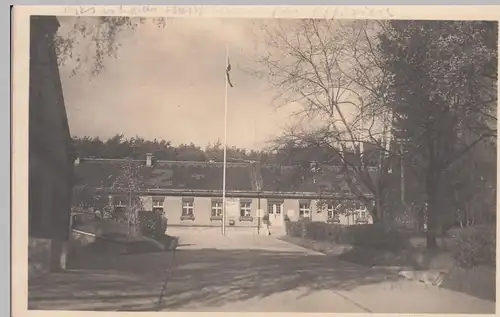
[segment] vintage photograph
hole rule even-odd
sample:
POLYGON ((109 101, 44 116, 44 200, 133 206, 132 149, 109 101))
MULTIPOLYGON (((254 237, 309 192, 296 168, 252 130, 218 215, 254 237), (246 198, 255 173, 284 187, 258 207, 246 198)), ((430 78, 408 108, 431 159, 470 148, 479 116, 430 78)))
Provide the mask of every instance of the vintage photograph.
POLYGON ((267 312, 495 314, 498 22, 477 20, 422 20, 321 18, 158 17, 86 15, 32 15, 29 20, 29 181, 28 310, 102 311, 267 312))

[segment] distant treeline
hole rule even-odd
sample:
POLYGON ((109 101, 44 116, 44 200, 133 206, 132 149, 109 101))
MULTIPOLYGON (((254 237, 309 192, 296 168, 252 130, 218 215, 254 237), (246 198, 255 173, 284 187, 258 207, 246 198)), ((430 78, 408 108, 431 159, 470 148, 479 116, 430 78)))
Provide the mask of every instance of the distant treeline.
MULTIPOLYGON (((141 137, 126 138, 122 135, 118 134, 106 140, 102 140, 98 137, 73 137, 73 143, 78 156, 83 157, 116 158, 127 158, 140 159, 144 158, 146 153, 152 153, 156 159, 163 160, 209 161, 210 160, 219 160, 223 159, 223 145, 220 141, 203 148, 192 143, 188 144, 181 144, 177 146, 172 145, 171 141, 161 140, 147 140, 141 137)), ((233 159, 242 160, 259 160, 269 154, 264 151, 247 150, 235 147, 227 147, 227 156, 233 159)))

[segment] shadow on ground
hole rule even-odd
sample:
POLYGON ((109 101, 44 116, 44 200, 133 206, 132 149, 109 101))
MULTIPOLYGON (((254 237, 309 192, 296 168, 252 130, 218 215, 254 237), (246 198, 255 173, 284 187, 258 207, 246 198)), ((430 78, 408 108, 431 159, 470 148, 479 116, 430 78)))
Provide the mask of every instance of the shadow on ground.
POLYGON ((340 261, 333 257, 321 255, 307 255, 296 252, 282 252, 259 250, 233 250, 199 249, 197 250, 178 250, 172 276, 168 282, 162 303, 160 308, 167 310, 182 309, 186 307, 212 307, 240 301, 264 298, 280 293, 296 290, 300 293, 299 297, 308 295, 315 291, 324 290, 350 290, 359 286, 397 280, 397 275, 386 269, 374 269, 340 261))
POLYGON ((338 261, 331 257, 320 255, 305 255, 299 252, 284 252, 257 250, 232 250, 198 249, 175 251, 175 263, 159 306, 161 290, 168 273, 167 267, 174 252, 168 252, 88 258, 72 265, 68 272, 53 274, 29 282, 29 309, 116 311, 153 311, 157 309, 170 310, 188 308, 193 306, 212 307, 240 301, 265 298, 282 292, 298 290, 296 297, 306 296, 317 290, 348 290, 363 285, 395 280, 397 276, 386 270, 375 270, 338 261))

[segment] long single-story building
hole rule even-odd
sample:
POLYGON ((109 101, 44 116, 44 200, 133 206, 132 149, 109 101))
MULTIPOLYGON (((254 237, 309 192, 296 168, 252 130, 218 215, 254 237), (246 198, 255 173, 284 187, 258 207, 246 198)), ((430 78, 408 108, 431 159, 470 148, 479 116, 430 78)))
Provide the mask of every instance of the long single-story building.
MULTIPOLYGON (((366 208, 361 206, 352 195, 343 173, 339 167, 317 164, 311 164, 306 167, 294 166, 267 165, 256 162, 228 162, 226 166, 226 225, 250 227, 259 225, 258 218, 267 214, 272 226, 282 226, 286 217, 293 221, 302 218, 309 218, 314 221, 330 221, 348 225, 371 222, 371 217, 366 208), (350 200, 352 205, 357 206, 348 214, 337 214, 334 201, 350 200)), ((126 194, 108 191, 117 181, 124 170, 123 166, 133 166, 136 172, 134 183, 140 185, 140 196, 145 210, 161 209, 165 212, 169 225, 190 226, 221 226, 223 205, 223 162, 167 161, 155 160, 151 154, 147 154, 144 160, 80 158, 75 162, 75 170, 80 183, 109 193, 109 203, 116 209, 124 208, 129 200, 126 194)), ((359 189, 364 190, 362 185, 357 185, 359 189)))

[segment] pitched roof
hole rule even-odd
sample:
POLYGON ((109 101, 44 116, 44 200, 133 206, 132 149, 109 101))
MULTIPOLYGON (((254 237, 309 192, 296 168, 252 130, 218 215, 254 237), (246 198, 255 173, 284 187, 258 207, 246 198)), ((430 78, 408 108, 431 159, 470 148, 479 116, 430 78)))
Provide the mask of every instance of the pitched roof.
MULTIPOLYGON (((124 166, 131 164, 136 167, 143 186, 146 190, 167 191, 221 191, 223 186, 223 164, 219 162, 165 161, 156 161, 151 167, 147 167, 143 160, 101 159, 89 158, 91 159, 81 159, 79 164, 74 167, 80 183, 99 188, 110 188, 122 172, 124 166)), ((226 176, 226 191, 231 192, 292 193, 348 193, 349 189, 343 173, 339 167, 322 165, 316 171, 299 166, 262 165, 258 163, 232 163, 227 163, 226 176)), ((367 192, 363 185, 359 185, 363 191, 367 192)))

